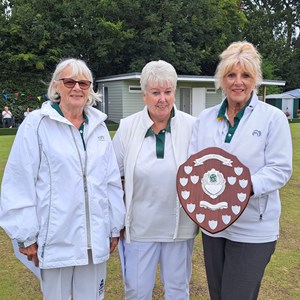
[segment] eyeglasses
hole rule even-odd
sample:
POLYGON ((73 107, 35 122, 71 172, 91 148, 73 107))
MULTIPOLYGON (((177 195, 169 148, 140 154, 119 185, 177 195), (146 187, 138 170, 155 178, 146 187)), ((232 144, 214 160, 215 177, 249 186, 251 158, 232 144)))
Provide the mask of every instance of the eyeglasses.
POLYGON ((70 78, 62 78, 58 80, 64 81, 63 82, 64 86, 68 88, 74 88, 77 82, 82 90, 86 90, 90 87, 91 83, 90 81, 86 80, 81 80, 77 81, 70 78))

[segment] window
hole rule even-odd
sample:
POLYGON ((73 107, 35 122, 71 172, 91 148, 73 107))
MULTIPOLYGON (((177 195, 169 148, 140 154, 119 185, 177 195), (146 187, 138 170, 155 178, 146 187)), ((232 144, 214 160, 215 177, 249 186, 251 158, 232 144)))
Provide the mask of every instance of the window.
POLYGON ((129 86, 129 93, 141 93, 141 87, 139 86, 129 86))
POLYGON ((206 88, 206 93, 209 94, 215 94, 216 93, 216 89, 214 88, 206 88))

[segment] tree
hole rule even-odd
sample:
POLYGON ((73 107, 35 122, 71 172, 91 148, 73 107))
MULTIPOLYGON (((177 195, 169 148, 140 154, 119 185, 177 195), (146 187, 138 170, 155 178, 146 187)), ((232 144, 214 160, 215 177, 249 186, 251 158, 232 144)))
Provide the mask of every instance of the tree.
POLYGON ((286 81, 286 85, 284 90, 287 91, 300 88, 300 78, 299 74, 300 66, 300 49, 296 48, 291 54, 289 57, 283 58, 280 71, 282 75, 281 75, 286 81))
POLYGON ((131 34, 122 31, 122 22, 112 23, 100 13, 106 10, 109 5, 109 1, 90 0, 87 6, 85 1, 55 0, 47 0, 43 1, 35 0, 14 0, 11 5, 11 15, 9 19, 9 23, 6 29, 7 36, 6 43, 10 51, 6 51, 8 61, 20 70, 39 70, 52 71, 59 60, 66 57, 75 57, 84 59, 90 66, 94 72, 104 75, 107 70, 102 67, 111 67, 111 58, 117 56, 123 45, 122 41, 131 34), (101 67, 98 61, 101 61, 101 67))
POLYGON ((132 35, 122 30, 122 22, 113 23, 100 13, 109 7, 109 1, 90 0, 88 6, 85 1, 55 0, 16 0, 1 4, 0 53, 1 57, 0 66, 0 84, 2 95, 9 95, 8 100, 2 99, 13 105, 12 110, 15 116, 17 111, 25 110, 26 104, 34 108, 41 104, 38 99, 43 98, 47 91, 47 84, 56 65, 62 58, 71 57, 81 58, 86 61, 96 77, 105 75, 110 72, 119 73, 119 62, 122 58, 120 54, 125 39, 132 35), (22 99, 14 96, 17 92, 24 95, 22 99), (19 109, 16 105, 17 101, 21 105, 19 109), (9 7, 9 13, 6 12, 9 7))
POLYGON ((173 64, 179 74, 213 75, 221 52, 232 42, 245 39, 257 46, 263 57, 263 71, 268 79, 286 79, 290 88, 300 84, 295 72, 299 66, 299 30, 299 15, 300 5, 298 0, 154 0, 91 0, 87 2, 80 0, 1 0, 0 5, 0 85, 2 93, 12 95, 10 99, 18 92, 24 95, 22 99, 17 96, 15 103, 24 103, 34 107, 40 104, 36 99, 45 96, 47 83, 56 65, 62 58, 75 57, 85 60, 91 69, 95 77, 132 72, 140 72, 143 66, 150 60, 163 59, 173 64))
POLYGON ((124 27, 128 30, 133 33, 132 39, 128 39, 128 45, 124 48, 123 57, 129 57, 124 65, 128 71, 134 72, 139 71, 149 60, 163 59, 173 64, 180 74, 200 74, 213 75, 218 59, 218 55, 230 42, 241 38, 243 26, 246 20, 243 14, 238 8, 235 0, 200 0, 196 1, 184 0, 157 0, 149 1, 145 0, 135 1, 121 0, 123 1, 111 1, 121 10, 114 17, 119 19, 123 15, 124 27), (123 14, 126 9, 126 15, 123 14))
POLYGON ((243 27, 246 21, 244 14, 239 9, 235 0, 200 0, 196 1, 186 0, 110 0, 90 0, 88 5, 82 0, 15 0, 9 2, 11 12, 7 19, 7 24, 0 31, 2 37, 6 47, 2 54, 6 61, 17 70, 49 72, 61 58, 73 56, 82 58, 90 65, 95 75, 100 76, 133 71, 139 71, 146 62, 153 59, 165 59, 175 65, 179 73, 186 74, 213 74, 218 58, 219 53, 231 42, 241 38, 243 27))
POLYGON ((298 59, 297 41, 300 41, 299 33, 300 25, 300 2, 297 0, 242 0, 241 3, 242 8, 248 20, 244 33, 245 38, 257 46, 265 61, 264 66, 272 66, 272 74, 269 73, 269 79, 282 79, 288 81, 284 90, 299 87, 299 80, 295 71, 300 68, 300 63, 298 59))

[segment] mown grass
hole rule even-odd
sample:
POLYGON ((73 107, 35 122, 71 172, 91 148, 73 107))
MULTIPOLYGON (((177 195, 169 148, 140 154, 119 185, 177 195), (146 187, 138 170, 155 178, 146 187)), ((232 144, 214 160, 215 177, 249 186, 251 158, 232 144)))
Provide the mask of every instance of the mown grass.
MULTIPOLYGON (((266 270, 261 289, 259 299, 262 300, 293 300, 300 299, 300 206, 300 123, 295 123, 290 125, 293 139, 294 167, 293 175, 289 183, 281 190, 282 206, 281 229, 281 235, 278 241, 277 248, 266 270)), ((0 229, 0 266, 0 300, 38 300, 42 298, 38 281, 33 274, 24 267, 14 256, 10 241, 2 229, 0 229)), ((195 240, 195 248, 193 258, 193 273, 191 283, 191 300, 205 300, 209 299, 205 274, 200 235, 195 240)), ((116 250, 109 260, 107 268, 106 300, 120 300, 124 298, 123 287, 118 255, 116 250)), ((0 136, 0 179, 2 180, 3 171, 14 136, 0 136)), ((163 299, 163 291, 158 274, 156 285, 154 292, 153 299, 158 300, 163 299)))

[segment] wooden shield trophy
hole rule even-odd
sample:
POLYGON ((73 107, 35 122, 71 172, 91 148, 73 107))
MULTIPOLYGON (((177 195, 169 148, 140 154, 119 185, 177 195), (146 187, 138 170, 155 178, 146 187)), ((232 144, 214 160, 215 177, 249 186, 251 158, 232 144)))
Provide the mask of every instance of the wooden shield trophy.
POLYGON ((217 147, 211 147, 203 150, 193 155, 183 164, 179 167, 176 180, 177 192, 181 203, 188 216, 199 226, 203 229, 213 234, 221 231, 225 229, 235 222, 240 216, 249 202, 251 190, 251 179, 249 169, 239 161, 237 157, 217 147))

